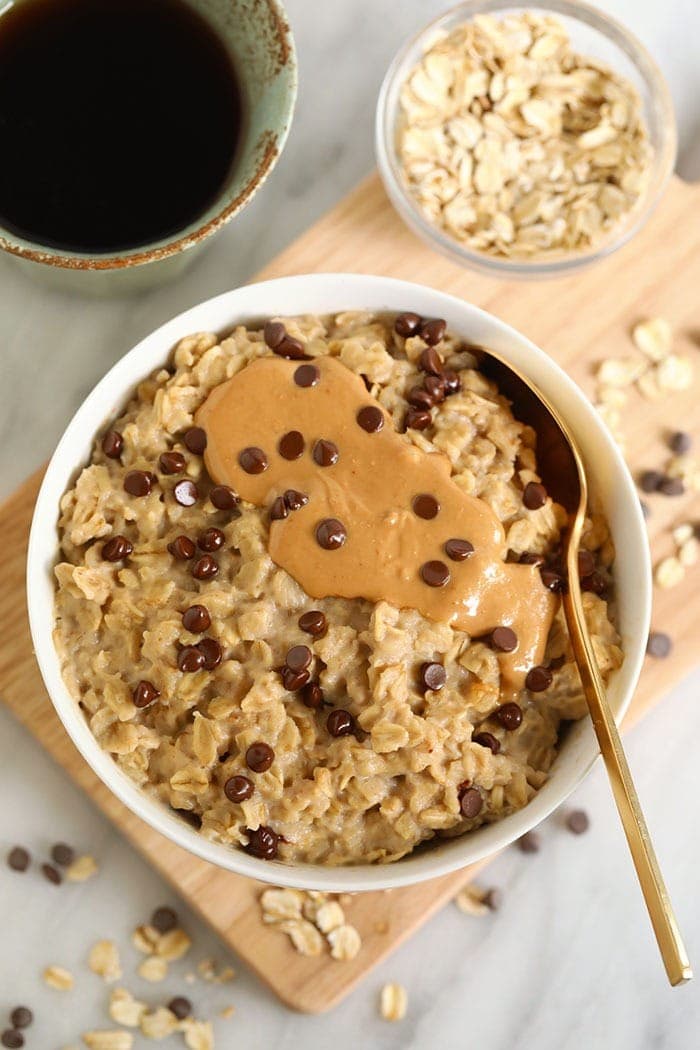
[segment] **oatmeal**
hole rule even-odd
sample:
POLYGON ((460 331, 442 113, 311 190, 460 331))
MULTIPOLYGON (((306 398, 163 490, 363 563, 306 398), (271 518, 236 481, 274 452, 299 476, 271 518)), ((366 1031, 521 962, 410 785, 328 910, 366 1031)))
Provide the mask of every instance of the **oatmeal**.
POLYGON ((434 39, 402 87, 397 152, 404 184, 426 218, 468 249, 507 259, 545 260, 595 247, 626 219, 643 197, 649 181, 653 154, 635 85, 598 60, 576 53, 563 23, 553 16, 530 11, 499 17, 481 14, 434 39))
MULTIPOLYGON (((178 343, 170 366, 142 382, 121 417, 106 432, 61 505, 55 639, 67 683, 101 746, 135 782, 213 838, 263 858, 335 864, 394 861, 431 837, 458 835, 523 807, 540 787, 556 754, 562 721, 580 717, 586 711, 557 595, 566 584, 556 552, 565 512, 548 498, 537 474, 535 435, 478 369, 468 350, 437 320, 355 313, 270 321, 262 328, 237 327, 228 338, 197 334, 178 343), (483 596, 480 566, 490 566, 500 579, 472 621, 451 604, 460 588, 483 596), (405 503, 413 469, 422 485, 396 526, 375 526, 400 494, 405 503), (394 557, 404 525, 407 537, 404 590, 394 557), (325 382, 336 414, 320 407, 325 382), (353 408, 346 430, 340 421, 344 404, 353 408), (359 542, 363 520, 374 542, 359 542), (358 559, 356 590, 351 584, 353 558, 358 559), (527 592, 530 606, 512 599, 527 592)), ((581 561, 586 616, 603 677, 620 665, 622 656, 610 606, 612 546, 604 520, 594 513, 587 524, 581 561)))

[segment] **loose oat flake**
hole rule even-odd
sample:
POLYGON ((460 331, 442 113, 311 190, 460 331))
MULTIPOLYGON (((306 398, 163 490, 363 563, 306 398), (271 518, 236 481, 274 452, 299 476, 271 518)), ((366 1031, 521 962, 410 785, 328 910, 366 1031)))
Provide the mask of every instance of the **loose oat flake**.
POLYGON ((407 994, 406 990, 402 985, 395 983, 389 983, 384 985, 381 991, 380 1004, 381 1016, 386 1020, 394 1022, 402 1020, 405 1016, 407 1008, 407 994))
POLYGON ((84 1033, 82 1038, 85 1045, 90 1050, 132 1050, 134 1043, 134 1037, 132 1033, 121 1030, 92 1030, 84 1033))
POLYGON ((59 966, 48 966, 44 971, 43 976, 44 982, 53 989, 63 991, 71 990, 74 985, 74 978, 71 972, 64 968, 59 966))
POLYGON ((359 952, 362 944, 360 936, 357 930, 353 926, 346 924, 333 929, 329 934, 327 938, 331 948, 331 955, 334 959, 342 961, 347 961, 355 958, 359 952))
POLYGON ((143 979, 155 984, 165 979, 168 973, 168 963, 166 959, 155 955, 148 957, 141 962, 137 968, 138 975, 143 979))
POLYGON ((68 881, 79 882, 84 882, 98 873, 99 868, 94 858, 90 855, 83 855, 74 860, 65 871, 65 875, 68 881))
POLYGON ((138 1027, 142 1017, 146 1010, 146 1004, 136 999, 126 988, 115 988, 111 994, 109 1004, 109 1013, 111 1020, 126 1027, 138 1027))
POLYGON ((642 115, 640 99, 632 83, 602 63, 574 52, 563 23, 551 16, 526 11, 501 18, 480 14, 431 44, 402 87, 398 152, 405 182, 426 218, 469 249, 506 258, 536 260, 593 248, 624 222, 643 196, 649 177, 652 153, 642 115))
POLYGON ((88 959, 88 965, 92 971, 102 977, 107 982, 118 980, 122 975, 119 953, 116 944, 109 940, 99 940, 91 949, 88 959))
POLYGON ((480 889, 472 885, 467 885, 460 891, 454 899, 457 906, 463 913, 475 916, 481 916, 487 914, 490 910, 485 900, 486 894, 480 889))

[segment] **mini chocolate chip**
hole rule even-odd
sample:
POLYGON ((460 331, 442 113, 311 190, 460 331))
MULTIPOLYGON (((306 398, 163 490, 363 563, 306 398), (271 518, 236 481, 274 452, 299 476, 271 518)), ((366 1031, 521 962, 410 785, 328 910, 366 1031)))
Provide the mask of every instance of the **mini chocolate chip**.
POLYGON ((221 485, 217 485, 212 488, 209 494, 209 498, 213 506, 219 510, 233 510, 239 505, 239 498, 235 492, 229 486, 221 485))
POLYGON ((273 860, 277 855, 280 836, 269 827, 262 825, 255 830, 245 829, 245 833, 248 837, 248 843, 244 848, 246 852, 258 859, 273 860))
POLYGON ((428 586, 435 587, 440 587, 444 586, 450 581, 451 575, 449 569, 445 563, 439 560, 432 560, 423 564, 420 569, 420 574, 422 579, 428 586))
POLYGON ((302 364, 294 371, 294 381, 297 386, 304 388, 309 388, 317 385, 320 379, 320 373, 318 367, 312 364, 302 364))
POLYGON ((198 455, 202 455, 207 447, 207 435, 203 428, 194 426, 186 431, 183 436, 183 442, 188 450, 194 454, 198 455))
POLYGON ((283 435, 278 444, 278 450, 280 455, 285 459, 291 461, 300 458, 304 451, 305 443, 303 436, 299 431, 293 430, 283 435))
POLYGON ((179 1020, 184 1020, 192 1015, 192 1005, 188 999, 182 996, 176 996, 168 1002, 167 1009, 179 1020))
POLYGON ((246 764, 254 772, 261 773, 269 770, 273 763, 275 755, 274 750, 267 744, 263 742, 256 742, 248 747, 245 757, 246 764))
POLYGON ((560 573, 546 568, 542 568, 540 574, 543 585, 548 589, 555 593, 564 593, 567 588, 566 580, 560 573))
POLYGON ((283 496, 278 496, 273 502, 270 509, 269 516, 271 521, 282 520, 286 519, 289 514, 289 510, 283 496))
POLYGON ((56 843, 51 850, 51 859, 57 864, 62 867, 68 867, 75 859, 75 852, 73 848, 64 843, 56 843))
POLYGON ((224 785, 224 793, 229 800, 234 803, 240 803, 250 798, 254 792, 254 786, 251 780, 242 774, 237 774, 228 779, 224 785))
POLYGON ((528 854, 533 854, 539 852, 541 845, 541 837, 536 831, 528 831, 516 841, 516 845, 521 852, 528 854))
POLYGON ((48 881, 55 885, 59 885, 63 880, 62 876, 55 866, 44 862, 41 866, 42 873, 48 881))
POLYGON ((454 561, 459 562, 466 560, 474 551, 473 545, 467 540, 456 538, 451 538, 445 542, 444 547, 445 552, 450 559, 454 561))
POLYGON ((118 431, 110 430, 104 436, 101 445, 103 453, 109 458, 115 459, 119 459, 123 448, 123 437, 118 431))
POLYGON ((286 666, 291 670, 295 672, 302 671, 309 667, 312 659, 312 654, 310 649, 304 645, 296 645, 289 649, 286 656, 286 666))
POLYGON ((382 410, 375 406, 366 406, 359 410, 356 416, 357 422, 362 429, 371 434, 379 432, 384 427, 384 416, 382 410))
POLYGON ((186 462, 184 455, 178 451, 169 451, 161 454, 158 462, 159 468, 163 474, 169 475, 173 475, 181 473, 185 470, 186 462))
POLYGON ((199 580, 208 580, 216 576, 219 570, 218 562, 209 554, 204 554, 195 562, 192 568, 192 575, 199 580))
POLYGON ((464 787, 458 791, 458 797, 462 816, 468 819, 473 819, 478 815, 483 806, 483 799, 478 789, 471 787, 464 787))
POLYGON ((482 902, 492 911, 497 911, 501 906, 503 902, 503 893, 499 888, 491 887, 485 894, 482 899, 482 902))
POLYGON ((320 439, 314 445, 312 455, 314 460, 319 466, 326 467, 333 465, 338 461, 339 455, 337 446, 331 441, 324 439, 320 439))
POLYGON ((30 855, 28 851, 22 847, 16 846, 11 849, 7 856, 7 863, 9 868, 17 872, 25 872, 29 866, 30 860, 30 855))
POLYGON ((406 413, 404 421, 406 429, 415 429, 421 431, 425 430, 432 425, 432 417, 430 411, 422 409, 413 408, 409 408, 406 413))
POLYGON ((427 520, 432 520, 437 516, 440 510, 440 504, 436 498, 429 494, 420 494, 415 496, 412 502, 412 508, 417 517, 427 520))
POLYGON ((29 1027, 33 1021, 33 1014, 31 1010, 24 1006, 17 1006, 12 1011, 10 1015, 10 1019, 12 1026, 16 1029, 23 1029, 29 1027))
POLYGON ((472 741, 482 747, 489 748, 494 755, 498 754, 500 750, 500 742, 491 732, 481 731, 472 736, 472 741))
POLYGON ((355 719, 349 711, 339 708, 330 712, 327 719, 326 724, 327 729, 330 735, 337 738, 348 735, 352 735, 355 729, 355 719))
POLYGON ((239 453, 238 460, 239 464, 246 473, 254 475, 260 474, 266 470, 268 466, 268 462, 267 457, 264 451, 258 447, 250 446, 245 448, 239 453))
POLYGON ((310 682, 301 689, 301 699, 303 704, 307 707, 314 710, 318 710, 324 705, 324 694, 322 688, 316 683, 310 682))
POLYGON ((602 597, 606 594, 607 588, 607 582, 604 576, 599 571, 594 571, 591 575, 582 579, 580 585, 582 591, 587 591, 592 592, 602 597))
POLYGON ((669 477, 667 476, 663 478, 658 487, 658 492, 666 496, 678 496, 683 495, 685 491, 685 487, 682 479, 678 477, 669 477))
POLYGON ((420 678, 420 682, 424 690, 438 691, 443 688, 446 682, 446 670, 442 664, 428 661, 421 665, 419 674, 420 678))
POLYGON ((202 633, 210 627, 211 623, 211 618, 207 608, 203 605, 199 604, 191 605, 183 614, 182 621, 184 628, 192 633, 202 633))
POLYGON ((663 659, 668 657, 672 650, 672 641, 669 635, 663 632, 654 631, 649 634, 646 650, 647 654, 655 658, 663 659))
POLYGON ((283 685, 285 689, 291 692, 295 692, 307 684, 310 678, 310 672, 304 669, 297 671, 285 666, 280 671, 283 685))
POLYGON ((682 431, 677 431, 672 434, 669 439, 670 450, 679 455, 687 454, 691 450, 693 442, 692 437, 689 433, 682 431))
POLYGON ((642 473, 639 480, 640 487, 644 492, 649 493, 657 492, 661 483, 664 479, 664 475, 660 472, 656 470, 647 470, 642 473))
POLYGON ((320 547, 326 550, 335 550, 343 546, 347 539, 347 533, 344 525, 338 519, 328 518, 323 520, 317 525, 316 532, 316 538, 320 547))
POLYGON ((305 352, 303 344, 297 339, 287 334, 286 334, 280 344, 272 351, 277 355, 292 360, 301 360, 305 358, 305 352))
POLYGON ((195 673, 204 667, 205 661, 205 655, 195 646, 185 646, 179 651, 177 661, 179 670, 184 673, 195 673))
POLYGON ((116 562, 124 559, 133 553, 133 546, 127 538, 120 534, 109 539, 102 547, 102 558, 109 562, 116 562))
POLYGON ((286 333, 285 327, 281 322, 267 321, 264 326, 263 333, 264 340, 269 349, 275 350, 281 344, 285 337, 286 333))
POLYGON ((193 558, 196 552, 196 548, 194 542, 186 536, 180 534, 175 540, 168 544, 167 549, 169 553, 179 560, 189 560, 193 558))
POLYGON ((495 718, 504 729, 508 731, 514 731, 521 725, 523 716, 520 706, 516 703, 511 702, 502 705, 495 711, 495 718))
POLYGON ((528 671, 525 682, 526 688, 531 692, 541 692, 546 690, 552 684, 553 676, 549 668, 542 666, 534 666, 528 671))
POLYGON ((412 387, 406 398, 409 404, 415 408, 425 411, 429 411, 434 406, 434 401, 429 392, 423 387, 412 387))
POLYGON ((517 647, 518 641, 517 636, 511 628, 506 626, 499 626, 492 631, 489 637, 489 643, 494 650, 505 652, 513 652, 517 647))
POLYGON ((323 612, 318 610, 311 610, 301 615, 298 621, 298 625, 301 630, 315 637, 320 637, 326 634, 327 628, 327 621, 323 612))
POLYGON ((525 487, 522 498, 524 506, 530 510, 535 510, 544 506, 547 499, 547 493, 545 488, 542 484, 530 481, 525 487))
POLYGON ((167 906, 161 906, 152 913, 150 923, 159 933, 164 934, 169 932, 176 928, 178 924, 178 916, 174 909, 167 906))
POLYGON ((419 329, 423 319, 417 314, 413 312, 405 312, 398 315, 395 320, 394 329, 398 335, 404 338, 408 338, 414 335, 419 329))
POLYGON ((579 835, 584 833, 590 828, 590 821, 587 813, 583 810, 573 810, 566 816, 566 827, 574 834, 579 835))
POLYGON ((140 680, 132 692, 132 701, 137 708, 145 708, 155 701, 160 695, 159 691, 149 680, 140 680))
POLYGON ((582 549, 578 551, 577 561, 579 577, 584 578, 591 575, 595 569, 595 558, 592 552, 582 549))
POLYGON ((217 551, 225 544, 225 534, 221 529, 214 527, 209 527, 201 533, 197 540, 197 544, 201 550, 210 553, 217 551))
POLYGON ((144 497, 150 494, 153 486, 153 475, 149 472, 141 470, 133 470, 128 472, 125 476, 123 484, 124 490, 130 495, 137 497, 144 497))
POLYGON ((420 333, 421 338, 431 347, 439 343, 444 337, 447 326, 445 320, 441 319, 432 319, 424 322, 421 326, 420 333))
POLYGON ((445 392, 447 397, 454 395, 461 389, 461 380, 459 374, 455 371, 451 369, 448 369, 443 372, 443 378, 445 385, 445 392))
POLYGON ((198 642, 196 648, 204 655, 204 668, 207 670, 213 670, 221 663, 223 655, 223 651, 219 642, 212 638, 205 638, 198 642))
POLYGON ((423 351, 419 357, 418 366, 420 370, 434 376, 440 376, 443 370, 443 361, 439 353, 431 346, 423 351))
POLYGON ((446 389, 444 381, 440 376, 427 375, 424 381, 424 388, 431 398, 434 404, 440 404, 445 400, 446 394, 446 389))
POLYGON ((309 501, 309 497, 305 494, 293 489, 290 489, 285 491, 283 498, 287 507, 290 511, 295 511, 306 505, 309 501))
POLYGON ((16 1029, 5 1029, 0 1036, 0 1044, 9 1050, 17 1050, 24 1046, 24 1037, 22 1033, 16 1029))
POLYGON ((173 495, 177 503, 184 507, 191 507, 196 503, 199 497, 199 493, 197 487, 194 482, 189 479, 183 479, 176 484, 173 489, 173 495))

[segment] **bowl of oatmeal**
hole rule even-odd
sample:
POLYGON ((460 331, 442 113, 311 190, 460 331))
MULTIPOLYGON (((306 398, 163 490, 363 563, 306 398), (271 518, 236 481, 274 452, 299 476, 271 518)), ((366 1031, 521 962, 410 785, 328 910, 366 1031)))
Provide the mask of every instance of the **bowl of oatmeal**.
POLYGON ((486 345, 531 377, 567 419, 579 440, 590 474, 592 496, 580 568, 589 627, 614 712, 621 718, 635 688, 648 632, 651 579, 645 531, 634 486, 618 450, 591 405, 563 371, 523 336, 488 314, 456 298, 407 282, 361 275, 314 275, 269 281, 227 293, 182 314, 147 337, 109 371, 74 416, 51 461, 37 501, 29 547, 28 596, 33 641, 47 690, 73 741, 97 774, 128 807, 175 842, 224 868, 267 881, 308 888, 354 890, 399 886, 455 870, 515 840, 565 800, 598 755, 564 628, 559 596, 566 583, 557 552, 564 516, 538 480, 536 435, 477 368, 469 346, 486 345))
POLYGON ((605 257, 626 243, 647 221, 660 199, 675 164, 677 140, 673 102, 667 85, 652 56, 626 27, 582 0, 554 0, 522 6, 495 0, 467 0, 439 16, 400 48, 387 72, 377 101, 375 147, 379 170, 392 205, 415 233, 456 263, 510 278, 560 276, 605 257))

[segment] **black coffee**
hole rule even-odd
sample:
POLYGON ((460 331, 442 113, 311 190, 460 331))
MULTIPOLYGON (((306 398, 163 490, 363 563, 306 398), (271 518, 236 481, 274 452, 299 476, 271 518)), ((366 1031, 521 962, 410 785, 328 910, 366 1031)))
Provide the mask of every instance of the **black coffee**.
POLYGON ((241 132, 241 97, 237 77, 224 47, 210 26, 181 0, 26 0, 0 16, 0 224, 12 232, 51 247, 100 253, 135 247, 173 234, 200 216, 216 197, 230 171, 241 132))

